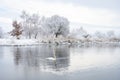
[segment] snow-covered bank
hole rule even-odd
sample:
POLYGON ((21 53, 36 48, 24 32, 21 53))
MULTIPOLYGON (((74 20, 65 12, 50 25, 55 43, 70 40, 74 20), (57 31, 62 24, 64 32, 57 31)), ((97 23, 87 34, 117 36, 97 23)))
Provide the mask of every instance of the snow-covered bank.
POLYGON ((52 45, 65 45, 80 46, 120 46, 120 42, 115 42, 103 41, 89 40, 84 40, 80 39, 82 40, 78 39, 67 39, 63 38, 65 39, 61 38, 62 39, 58 38, 54 38, 56 39, 42 39, 38 40, 34 39, 23 39, 19 40, 15 39, 0 39, 0 46, 15 46, 16 45, 21 46, 25 46, 30 45, 28 46, 37 45, 43 44, 52 45))
POLYGON ((37 40, 25 39, 21 40, 11 39, 0 39, 0 45, 8 46, 17 45, 33 45, 37 44, 37 40))

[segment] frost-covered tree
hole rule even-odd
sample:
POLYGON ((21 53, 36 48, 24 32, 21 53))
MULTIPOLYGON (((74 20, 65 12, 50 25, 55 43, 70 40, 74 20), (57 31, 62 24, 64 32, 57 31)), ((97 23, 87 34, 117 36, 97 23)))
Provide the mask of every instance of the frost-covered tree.
POLYGON ((109 31, 107 32, 107 36, 110 42, 111 41, 118 41, 116 42, 120 41, 119 37, 116 35, 114 31, 109 31))
POLYGON ((36 39, 38 37, 45 36, 46 29, 45 31, 44 26, 41 26, 44 24, 45 18, 43 15, 42 17, 40 17, 37 25, 35 26, 34 31, 34 36, 35 34, 34 38, 36 39))
POLYGON ((58 37, 60 35, 67 36, 69 32, 69 22, 66 18, 58 16, 59 15, 55 15, 53 16, 48 18, 42 17, 41 17, 37 14, 33 14, 31 15, 27 13, 24 11, 23 11, 21 16, 22 20, 21 22, 23 30, 24 30, 24 35, 30 39, 33 37, 36 39, 38 35, 40 35, 45 36, 45 35, 49 36, 54 35, 56 37, 58 37))
POLYGON ((87 38, 91 36, 87 33, 87 31, 82 28, 84 27, 81 27, 75 30, 75 31, 71 33, 71 36, 78 39, 87 38))
POLYGON ((84 28, 82 26, 79 30, 78 28, 78 32, 82 37, 87 38, 89 37, 89 35, 86 30, 82 29, 84 28))
POLYGON ((22 22, 22 26, 24 31, 24 35, 30 39, 31 39, 33 35, 34 38, 38 38, 37 37, 39 31, 40 19, 40 18, 38 14, 34 14, 30 15, 24 11, 23 11, 21 16, 22 20, 21 24, 22 22))
POLYGON ((99 31, 96 31, 94 35, 97 39, 105 39, 106 37, 107 36, 103 33, 99 31))
POLYGON ((57 16, 59 15, 54 15, 54 16, 47 18, 46 19, 43 24, 42 26, 44 31, 46 31, 46 33, 54 36, 57 38, 59 35, 66 36, 68 35, 69 31, 69 23, 68 19, 67 19, 63 17, 57 16))
POLYGON ((20 39, 20 35, 21 35, 23 31, 21 25, 21 24, 16 21, 13 21, 12 27, 13 25, 14 29, 10 32, 11 36, 14 36, 18 39, 20 39))

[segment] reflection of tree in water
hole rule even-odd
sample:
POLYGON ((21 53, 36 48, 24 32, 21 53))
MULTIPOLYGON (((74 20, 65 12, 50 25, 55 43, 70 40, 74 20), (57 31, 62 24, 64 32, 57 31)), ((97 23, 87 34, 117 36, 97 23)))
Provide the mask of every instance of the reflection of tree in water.
POLYGON ((38 60, 37 56, 38 56, 37 48, 30 48, 32 47, 27 48, 23 47, 24 48, 20 47, 16 47, 14 50, 14 54, 15 64, 17 65, 21 64, 27 66, 37 66, 35 67, 39 66, 38 61, 36 60, 38 60))
POLYGON ((19 62, 21 58, 21 53, 19 48, 16 48, 14 52, 14 57, 16 66, 17 64, 18 66, 20 62, 19 62))
POLYGON ((43 69, 51 69, 59 71, 59 70, 63 69, 67 69, 69 65, 69 59, 70 55, 69 52, 69 48, 64 46, 47 46, 43 45, 45 46, 28 47, 18 47, 13 50, 15 50, 14 53, 14 60, 16 65, 20 65, 28 67, 35 67, 43 69), (53 60, 51 59, 48 58, 53 58, 53 60))

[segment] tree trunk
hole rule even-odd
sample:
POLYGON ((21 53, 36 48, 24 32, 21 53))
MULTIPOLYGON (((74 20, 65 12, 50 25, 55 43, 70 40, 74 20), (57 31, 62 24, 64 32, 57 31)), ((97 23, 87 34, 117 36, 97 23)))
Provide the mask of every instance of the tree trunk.
POLYGON ((59 37, 58 36, 57 32, 55 35, 55 38, 59 37))
POLYGON ((29 39, 31 39, 31 34, 29 32, 29 39))
POLYGON ((17 36, 15 37, 19 40, 20 39, 19 36, 17 36))
POLYGON ((35 34, 35 40, 37 37, 38 33, 35 34))

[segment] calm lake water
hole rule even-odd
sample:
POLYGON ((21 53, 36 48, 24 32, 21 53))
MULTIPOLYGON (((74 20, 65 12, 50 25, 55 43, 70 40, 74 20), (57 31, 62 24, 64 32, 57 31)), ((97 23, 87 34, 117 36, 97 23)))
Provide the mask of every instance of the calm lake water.
POLYGON ((118 47, 71 47, 63 45, 61 46, 54 46, 42 45, 40 46, 11 46, 13 47, 7 46, 0 46, 0 80, 120 80, 120 48, 118 47))

